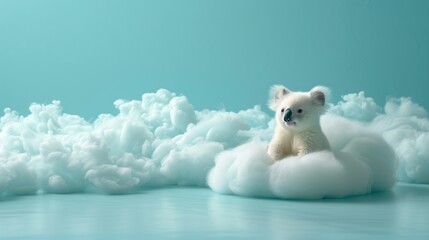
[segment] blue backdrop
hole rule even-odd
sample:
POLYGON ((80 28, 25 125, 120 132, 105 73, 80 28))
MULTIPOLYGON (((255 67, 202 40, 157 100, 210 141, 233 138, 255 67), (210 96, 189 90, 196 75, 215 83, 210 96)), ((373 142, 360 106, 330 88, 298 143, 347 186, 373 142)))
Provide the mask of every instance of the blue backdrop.
POLYGON ((429 0, 377 0, 369 1, 319 0, 275 1, 227 0, 208 1, 200 0, 175 1, 157 0, 152 1, 132 0, 123 1, 103 0, 0 0, 0 108, 10 107, 26 115, 31 102, 48 103, 55 99, 61 100, 66 112, 76 114, 92 119, 102 112, 115 112, 112 102, 118 98, 139 99, 142 93, 164 88, 187 96, 196 109, 224 109, 235 111, 251 107, 257 104, 265 106, 269 86, 280 82, 293 90, 306 90, 317 84, 325 85, 333 89, 333 100, 337 101, 344 94, 363 90, 382 105, 387 97, 409 96, 424 107, 429 108, 429 99, 427 95, 429 84, 429 0))

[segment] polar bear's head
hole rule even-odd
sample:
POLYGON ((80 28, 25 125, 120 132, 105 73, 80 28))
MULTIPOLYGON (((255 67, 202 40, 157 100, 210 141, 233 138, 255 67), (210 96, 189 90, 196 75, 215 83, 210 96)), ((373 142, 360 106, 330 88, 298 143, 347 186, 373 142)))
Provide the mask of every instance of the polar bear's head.
POLYGON ((308 92, 293 92, 280 85, 275 85, 271 87, 270 94, 270 99, 268 104, 269 108, 276 112, 276 123, 285 128, 294 131, 303 131, 314 127, 319 126, 320 116, 326 111, 326 99, 330 89, 320 86, 316 86, 308 92))

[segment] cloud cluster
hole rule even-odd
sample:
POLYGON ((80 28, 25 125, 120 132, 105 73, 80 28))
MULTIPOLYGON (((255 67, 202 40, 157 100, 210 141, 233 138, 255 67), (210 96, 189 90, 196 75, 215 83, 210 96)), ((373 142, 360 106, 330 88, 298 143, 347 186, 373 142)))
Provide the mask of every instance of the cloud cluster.
POLYGON ((114 104, 118 111, 116 115, 102 114, 92 123, 79 116, 63 113, 60 101, 54 101, 50 104, 31 104, 29 116, 23 116, 10 109, 5 109, 0 121, 0 193, 15 194, 30 194, 38 192, 55 193, 70 193, 86 191, 98 191, 114 194, 129 193, 143 188, 173 185, 210 186, 216 191, 251 196, 294 198, 338 197, 365 193, 386 188, 391 184, 394 157, 383 140, 371 131, 381 133, 386 141, 395 149, 399 159, 397 175, 401 181, 429 183, 429 152, 424 148, 429 140, 427 133, 429 128, 426 110, 406 99, 389 100, 384 111, 362 93, 351 95, 332 107, 332 113, 357 120, 362 123, 348 121, 341 117, 327 116, 322 120, 324 129, 335 151, 315 153, 301 158, 293 158, 273 164, 267 157, 265 151, 266 142, 270 139, 274 128, 274 121, 258 107, 237 112, 207 110, 195 111, 185 96, 179 96, 161 88, 155 93, 145 93, 139 101, 116 100, 114 104))
POLYGON ((377 106, 372 98, 366 97, 363 92, 358 94, 350 94, 343 97, 343 101, 332 107, 332 112, 350 119, 361 120, 369 129, 380 134, 396 152, 398 159, 398 165, 396 174, 399 181, 418 183, 429 183, 429 122, 427 110, 415 103, 409 98, 396 98, 388 99, 384 108, 377 106))
POLYGON ((8 108, 0 119, 0 191, 15 194, 30 194, 40 190, 49 193, 70 193, 90 190, 101 191, 113 194, 128 193, 146 187, 173 185, 189 185, 206 186, 207 173, 214 165, 214 157, 225 149, 234 147, 245 142, 258 131, 264 132, 270 118, 257 107, 237 113, 221 111, 195 111, 185 96, 179 96, 163 89, 153 93, 144 94, 141 101, 133 101, 117 100, 114 104, 119 111, 118 115, 102 114, 91 124, 79 116, 63 114, 59 100, 47 105, 31 104, 29 116, 22 116, 8 108))
POLYGON ((332 151, 315 152, 300 157, 296 156, 288 157, 273 164, 271 159, 266 153, 266 143, 255 140, 219 154, 216 159, 216 164, 210 173, 208 179, 209 186, 214 190, 221 193, 263 197, 274 197, 292 199, 317 199, 327 197, 340 197, 365 194, 390 188, 395 180, 394 174, 395 154, 392 149, 381 137, 358 124, 337 116, 328 115, 323 117, 321 121, 322 127, 332 147, 332 151))

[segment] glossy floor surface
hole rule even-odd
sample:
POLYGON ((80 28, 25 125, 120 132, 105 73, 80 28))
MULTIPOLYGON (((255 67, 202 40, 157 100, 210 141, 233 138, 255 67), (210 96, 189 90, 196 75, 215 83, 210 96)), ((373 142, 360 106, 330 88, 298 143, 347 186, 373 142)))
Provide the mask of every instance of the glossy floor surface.
POLYGON ((271 199, 259 199, 220 195, 208 189, 196 188, 168 188, 143 191, 139 194, 125 195, 74 194, 70 195, 42 195, 13 197, 5 196, 0 197, 0 239, 316 239, 426 239, 429 235, 429 185, 397 184, 392 191, 342 199, 329 199, 313 201, 291 201, 271 199))

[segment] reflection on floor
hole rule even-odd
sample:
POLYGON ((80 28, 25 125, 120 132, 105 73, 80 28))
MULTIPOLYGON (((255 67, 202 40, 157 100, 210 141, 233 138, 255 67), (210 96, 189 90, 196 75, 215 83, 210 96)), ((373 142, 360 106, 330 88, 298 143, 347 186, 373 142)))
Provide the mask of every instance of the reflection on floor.
POLYGON ((140 194, 126 195, 107 195, 85 194, 63 195, 45 195, 10 197, 6 196, 0 197, 0 239, 166 239, 170 238, 179 239, 305 239, 321 238, 332 239, 426 239, 429 234, 428 226, 429 222, 429 185, 400 184, 391 191, 382 192, 364 196, 341 199, 329 199, 313 201, 292 201, 272 199, 260 199, 221 195, 204 188, 170 188, 147 190, 140 194))

